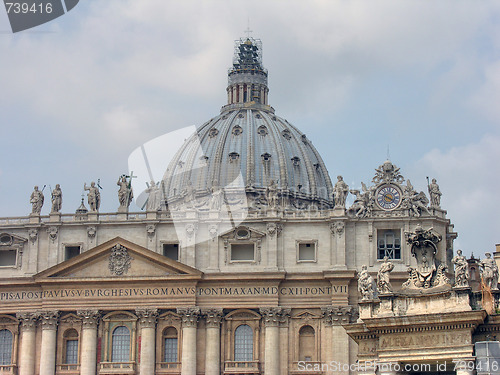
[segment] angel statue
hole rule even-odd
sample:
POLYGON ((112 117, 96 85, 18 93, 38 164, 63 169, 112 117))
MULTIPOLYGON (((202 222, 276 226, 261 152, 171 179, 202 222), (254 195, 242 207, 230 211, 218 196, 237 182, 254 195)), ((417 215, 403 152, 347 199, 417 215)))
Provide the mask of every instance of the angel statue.
POLYGON ((424 210, 428 215, 432 215, 431 214, 427 207, 429 201, 424 192, 418 193, 414 188, 411 183, 409 179, 407 181, 407 185, 404 189, 403 198, 403 203, 406 208, 416 217, 420 217, 424 210))
POLYGON ((372 276, 368 273, 366 265, 362 265, 362 269, 358 274, 358 290, 361 294, 362 296, 362 300, 364 301, 373 299, 373 280, 372 276))
POLYGON ((355 212, 355 217, 360 217, 362 218, 367 216, 371 213, 372 209, 372 202, 373 194, 372 190, 368 189, 366 185, 362 182, 361 182, 363 193, 356 189, 350 190, 351 194, 355 195, 355 200, 349 210, 355 212))

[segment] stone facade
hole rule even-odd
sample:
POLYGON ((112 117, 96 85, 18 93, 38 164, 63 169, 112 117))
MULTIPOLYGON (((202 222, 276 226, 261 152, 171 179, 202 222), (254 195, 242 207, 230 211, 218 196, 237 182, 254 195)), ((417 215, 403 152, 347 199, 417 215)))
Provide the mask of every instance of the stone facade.
MULTIPOLYGON (((132 192, 124 174, 119 181, 120 210, 114 213, 99 213, 100 192, 94 182, 87 187, 90 210, 82 203, 74 215, 61 212, 60 203, 49 216, 41 216, 37 206, 28 217, 0 218, 0 333, 7 344, 2 346, 5 356, 0 367, 1 374, 40 375, 151 374, 213 375, 220 374, 325 374, 325 364, 337 364, 338 369, 327 369, 344 374, 355 373, 350 365, 382 355, 404 342, 409 347, 426 338, 416 331, 414 341, 405 341, 409 324, 431 320, 441 334, 456 312, 460 314, 462 324, 449 340, 456 341, 461 337, 471 346, 475 328, 485 336, 489 330, 482 311, 472 311, 463 292, 447 290, 445 307, 452 309, 442 316, 422 315, 419 303, 396 294, 408 277, 408 266, 418 271, 417 277, 426 277, 414 242, 408 241, 412 232, 430 231, 441 240, 432 242, 433 260, 440 267, 439 280, 445 280, 445 268, 451 269, 455 232, 438 199, 441 195, 438 185, 432 187, 433 205, 423 192, 418 192, 390 160, 377 167, 371 184, 350 190, 340 175, 334 188, 320 156, 304 134, 276 115, 268 104, 267 74, 258 53, 253 61, 251 49, 259 46, 249 39, 238 42, 248 60, 236 61, 230 73, 227 105, 222 108, 221 115, 206 123, 200 131, 202 145, 208 154, 200 158, 189 139, 174 159, 172 170, 205 163, 208 173, 199 170, 161 182, 171 195, 157 197, 158 187, 153 180, 147 189, 156 199, 147 206, 147 212, 127 212, 132 192), (361 302, 356 276, 361 269, 374 281, 382 264, 391 266, 378 277, 386 286, 361 302), (245 184, 240 192, 217 188, 233 178, 227 172, 240 169, 245 184), (244 211, 224 211, 230 205, 243 205, 244 211), (356 199, 351 207, 344 207, 349 192, 356 199), (240 148, 226 150, 225 143, 240 148), (391 321, 396 326, 384 331, 391 321)), ((429 301, 419 300, 422 305, 437 302, 428 296, 429 301)), ((464 357, 472 355, 469 346, 463 352, 464 357)))

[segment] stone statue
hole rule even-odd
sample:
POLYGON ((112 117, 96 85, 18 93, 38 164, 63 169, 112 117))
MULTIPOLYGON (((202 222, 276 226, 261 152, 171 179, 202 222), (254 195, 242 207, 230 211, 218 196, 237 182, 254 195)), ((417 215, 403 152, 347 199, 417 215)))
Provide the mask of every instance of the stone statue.
POLYGON ((435 178, 433 178, 431 184, 428 185, 428 189, 430 197, 431 203, 431 207, 440 208, 440 201, 442 193, 441 192, 435 178))
POLYGON ((390 283, 390 273, 394 268, 394 264, 390 261, 389 261, 387 256, 385 256, 382 263, 377 275, 377 290, 379 294, 392 293, 392 287, 390 283))
POLYGON ((361 270, 358 274, 358 290, 361 294, 362 296, 362 300, 364 301, 373 299, 373 279, 367 270, 367 266, 363 265, 361 270))
POLYGON ((127 175, 123 175, 118 179, 117 184, 119 186, 118 195, 120 206, 119 210, 127 210, 133 198, 133 191, 131 185, 131 180, 127 181, 127 175))
POLYGON ((408 268, 409 278, 402 286, 408 289, 427 289, 432 287, 436 287, 444 285, 449 285, 449 280, 446 276, 446 267, 443 263, 436 267, 436 261, 437 245, 443 238, 439 235, 434 233, 432 228, 425 230, 418 224, 413 233, 406 233, 406 238, 407 242, 411 247, 411 255, 416 258, 417 265, 415 268, 411 267, 408 268))
POLYGON ((451 262, 455 265, 455 287, 469 287, 468 280, 469 278, 468 263, 466 259, 462 254, 462 250, 457 250, 457 255, 453 257, 451 262))
POLYGON ((278 195, 276 182, 272 179, 266 190, 266 198, 268 203, 268 207, 271 208, 277 208, 278 204, 278 195))
POLYGON ((350 190, 351 194, 355 195, 355 201, 349 209, 349 211, 354 212, 355 217, 363 218, 368 216, 371 214, 373 206, 373 188, 371 189, 367 188, 367 187, 363 182, 361 183, 363 192, 361 192, 358 190, 350 190))
POLYGON ((34 190, 31 195, 30 198, 30 202, 32 205, 32 214, 36 214, 39 215, 41 211, 44 201, 44 196, 42 192, 38 188, 38 186, 34 186, 34 190))
POLYGON ((149 211, 157 211, 160 209, 161 201, 161 190, 157 184, 152 180, 151 181, 149 185, 145 192, 148 193, 148 197, 146 206, 146 210, 149 211))
POLYGON ((403 195, 403 207, 407 208, 414 217, 420 217, 423 212, 426 212, 429 216, 431 214, 427 207, 429 201, 424 192, 417 192, 413 187, 410 181, 411 180, 407 180, 407 184, 404 188, 403 195))
POLYGON ((486 258, 480 261, 479 263, 481 271, 482 282, 492 290, 498 290, 498 286, 499 270, 495 260, 491 258, 491 253, 485 253, 486 258))
POLYGON ((338 181, 336 183, 334 187, 334 196, 335 208, 339 207, 344 208, 345 206, 346 199, 349 192, 349 190, 348 185, 344 182, 343 177, 339 175, 340 176, 337 176, 338 181))
POLYGON ((59 184, 56 184, 55 188, 52 192, 51 194, 52 206, 51 212, 53 213, 60 212, 60 211, 62 207, 62 191, 59 184))
POLYGON ((100 195, 99 188, 95 186, 95 182, 91 182, 91 186, 87 187, 86 183, 84 183, 84 189, 85 191, 89 191, 88 196, 88 202, 90 209, 91 212, 98 212, 100 205, 101 198, 100 195))
POLYGON ((187 208, 193 208, 195 207, 196 199, 196 194, 194 189, 190 180, 188 180, 188 183, 186 188, 183 192, 184 199, 183 199, 185 204, 187 208))
POLYGON ((210 208, 211 210, 220 211, 221 209, 223 198, 223 191, 218 185, 218 184, 217 180, 215 180, 211 188, 211 197, 210 208))

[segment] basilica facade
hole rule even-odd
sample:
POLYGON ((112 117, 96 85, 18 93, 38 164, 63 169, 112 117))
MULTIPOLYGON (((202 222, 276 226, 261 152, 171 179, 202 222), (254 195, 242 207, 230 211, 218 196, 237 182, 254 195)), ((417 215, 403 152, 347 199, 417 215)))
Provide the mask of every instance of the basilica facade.
MULTIPOLYGON (((389 329, 388 317, 410 314, 408 307, 399 309, 401 297, 392 293, 408 280, 408 266, 416 269, 416 289, 437 286, 418 283, 422 261, 415 249, 415 235, 433 232, 432 272, 452 270, 453 242, 457 235, 440 204, 441 193, 435 180, 429 184, 429 192, 417 192, 401 170, 389 160, 377 164, 371 180, 360 189, 349 188, 340 175, 333 184, 322 158, 308 137, 285 119, 277 116, 268 102, 267 72, 262 65, 262 47, 259 41, 247 37, 236 42, 234 63, 229 71, 228 100, 219 115, 204 123, 180 148, 166 167, 162 181, 151 181, 143 195, 148 198, 143 212, 128 212, 133 193, 128 175, 118 179, 118 212, 99 213, 100 193, 95 183, 85 186, 89 197, 75 213, 62 213, 60 186, 52 191, 52 211, 48 217, 40 214, 44 195, 36 188, 31 197, 32 213, 24 217, 0 219, 0 374, 40 375, 153 374, 213 375, 220 374, 298 374, 355 373, 353 365, 365 361, 424 361, 415 351, 410 357, 389 355, 404 342, 382 334, 386 347, 380 354, 379 333, 362 321, 377 322, 379 330, 389 329), (383 264, 390 263, 390 289, 378 292, 358 288, 358 271, 374 278, 383 264), (346 208, 347 194, 355 196, 354 203, 346 208)), ((468 313, 460 313, 465 348, 455 353, 460 358, 472 358, 473 332, 485 322, 486 312, 471 313, 467 290, 458 292, 439 286, 446 299, 455 298, 468 313)), ((412 313, 430 315, 423 304, 412 313)), ((436 362, 453 355, 440 355, 432 350, 436 362)), ((442 310, 457 311, 448 303, 442 310)), ((423 317, 414 319, 413 325, 420 325, 423 317)))

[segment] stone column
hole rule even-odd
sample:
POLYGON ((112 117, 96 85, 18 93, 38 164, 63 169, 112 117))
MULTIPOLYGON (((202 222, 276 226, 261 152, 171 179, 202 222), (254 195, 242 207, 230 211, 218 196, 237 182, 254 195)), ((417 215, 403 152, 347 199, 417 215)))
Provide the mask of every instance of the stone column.
POLYGON ((59 313, 58 311, 45 311, 40 314, 40 318, 42 326, 42 335, 40 353, 40 375, 55 375, 56 355, 56 336, 59 313))
POLYGON ((280 323, 285 315, 290 313, 290 309, 284 309, 280 307, 270 307, 268 308, 260 308, 260 312, 263 317, 265 325, 265 354, 264 363, 265 367, 264 372, 265 375, 280 375, 280 351, 279 328, 280 323))
MULTIPOLYGON (((331 342, 326 344, 331 351, 328 356, 330 359, 342 364, 349 363, 349 337, 341 324, 346 324, 350 323, 352 314, 352 306, 328 306, 322 308, 324 318, 327 325, 331 327, 331 342)), ((345 371, 341 368, 338 372, 341 374, 349 375, 349 371, 345 371)))
POLYGON ((197 342, 196 338, 197 334, 197 322, 200 311, 198 307, 190 307, 186 308, 178 308, 177 312, 182 318, 182 336, 183 334, 182 343, 181 375, 196 375, 196 350, 197 342))
POLYGON ((36 344, 36 323, 39 316, 38 313, 30 312, 17 313, 17 318, 21 323, 21 344, 19 360, 19 375, 35 375, 36 344))
POLYGON ((223 313, 221 308, 214 308, 202 311, 206 318, 206 344, 205 375, 218 375, 221 373, 220 364, 220 325, 223 313))
POLYGON ((96 375, 97 363, 97 329, 100 313, 96 310, 80 310, 76 312, 82 319, 81 347, 80 370, 80 375, 96 375))
POLYGON ((156 325, 158 313, 158 309, 137 309, 136 313, 140 320, 141 334, 140 363, 140 375, 155 375, 155 341, 156 325))

